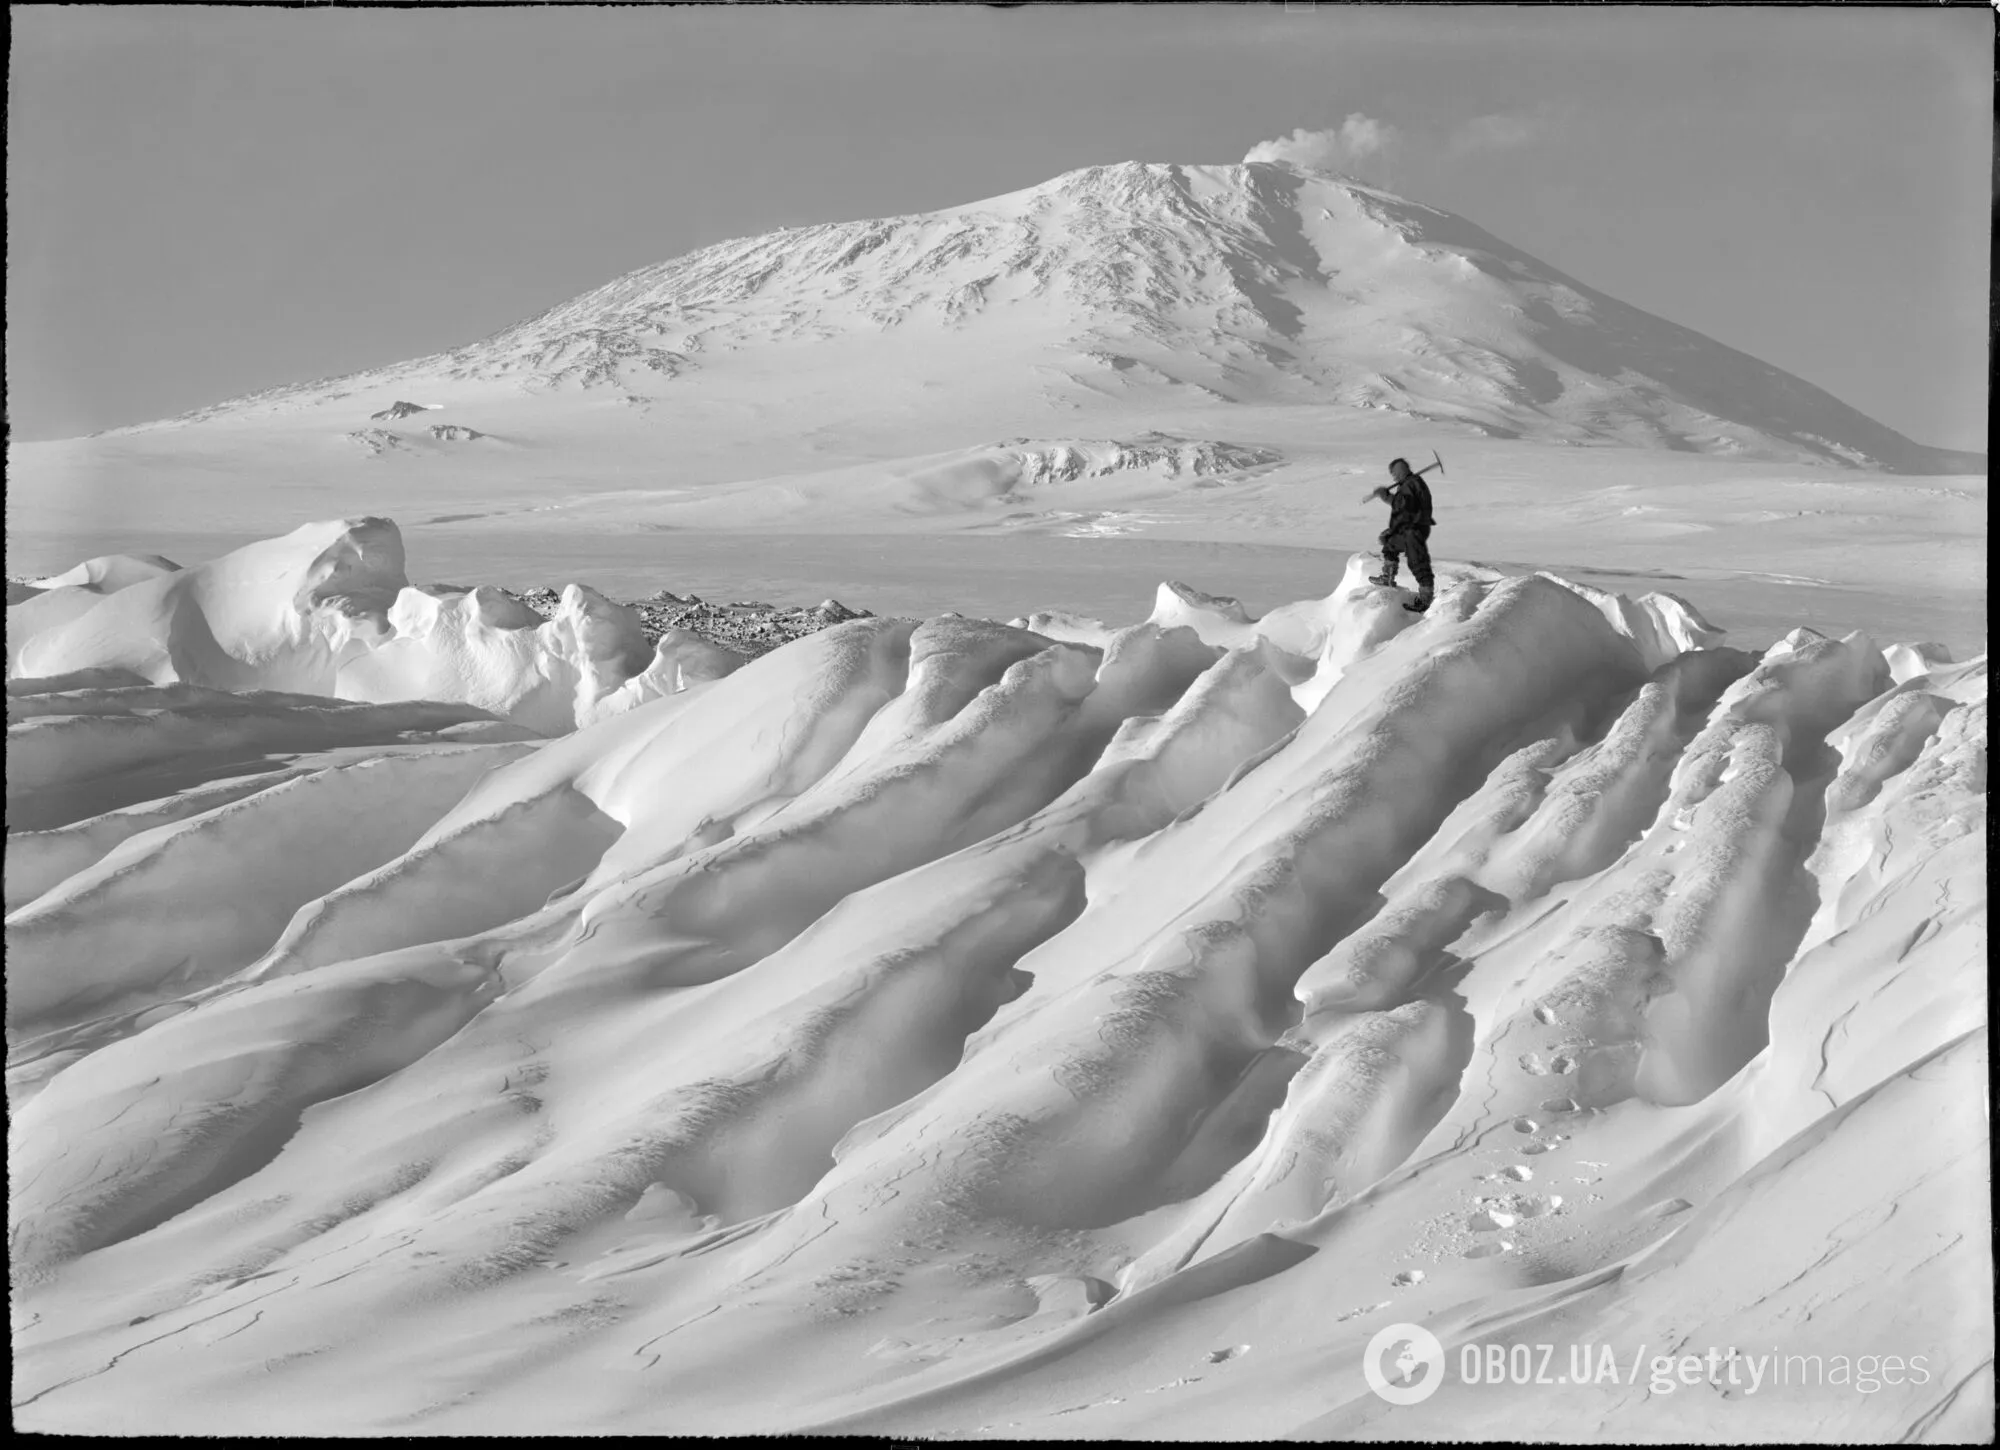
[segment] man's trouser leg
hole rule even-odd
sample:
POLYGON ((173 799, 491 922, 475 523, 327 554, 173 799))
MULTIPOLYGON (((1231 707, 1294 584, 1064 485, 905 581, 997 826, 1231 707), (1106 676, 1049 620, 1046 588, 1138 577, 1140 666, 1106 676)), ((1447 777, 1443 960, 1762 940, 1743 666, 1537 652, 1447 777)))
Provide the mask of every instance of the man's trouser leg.
POLYGON ((1401 551, 1399 547, 1401 540, 1395 536, 1385 535, 1380 540, 1382 563, 1381 571, 1374 581, 1378 584, 1393 586, 1398 572, 1401 551))
POLYGON ((1411 536, 1407 539, 1410 567, 1418 585, 1419 601, 1427 604, 1433 597, 1434 580, 1426 538, 1420 534, 1411 536))

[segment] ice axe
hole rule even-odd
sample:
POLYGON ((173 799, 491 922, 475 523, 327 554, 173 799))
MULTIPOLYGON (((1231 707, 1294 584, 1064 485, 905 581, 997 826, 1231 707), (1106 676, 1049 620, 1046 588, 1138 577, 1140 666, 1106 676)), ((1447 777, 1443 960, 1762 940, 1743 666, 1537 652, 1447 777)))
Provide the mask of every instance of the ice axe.
MULTIPOLYGON (((1446 471, 1439 454, 1434 448, 1433 457, 1433 463, 1412 471, 1412 475, 1418 477, 1435 470, 1442 474, 1446 471)), ((1385 490, 1379 488, 1370 492, 1364 499, 1364 503, 1371 501, 1385 490)))

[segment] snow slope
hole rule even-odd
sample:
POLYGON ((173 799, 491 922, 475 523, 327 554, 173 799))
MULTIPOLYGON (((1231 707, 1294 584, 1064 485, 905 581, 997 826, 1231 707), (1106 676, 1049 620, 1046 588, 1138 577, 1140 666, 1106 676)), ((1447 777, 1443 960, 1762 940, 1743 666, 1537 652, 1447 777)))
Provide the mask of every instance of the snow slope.
MULTIPOLYGON (((871 1431, 1041 1437, 1462 1437, 1502 1416, 1527 1436, 1669 1440, 1970 1438, 1990 1432, 1993 1396, 1985 1089, 1985 658, 1799 630, 1761 653, 1734 649, 1691 603, 1447 560, 1425 617, 1357 555, 1331 594, 1263 613, 1174 584, 1136 626, 1060 615, 854 619, 721 673, 666 642, 652 664, 622 652, 616 608, 574 593, 557 622, 501 617, 482 591, 423 592, 385 565, 336 608, 315 568, 399 537, 378 519, 309 526, 256 552, 129 584, 23 643, 45 680, 10 680, 10 761, 33 759, 44 818, 8 846, 9 1159, 18 1425, 38 1431, 248 1433, 871 1431), (1372 1396, 1360 1365, 1372 1337, 1401 1321, 1463 1345, 1608 1345, 1638 1376, 1555 1388, 1447 1383, 1419 1406, 1372 1396), (1922 1360, 1922 1379, 1660 1388, 1649 1358, 1709 1350, 1922 1360), (182 661, 264 687, 300 662, 367 685, 365 705, 175 682, 182 661), (561 732, 493 719, 533 699, 561 732), (198 619, 228 662, 174 645, 198 619), (214 744, 242 712, 260 720, 239 747, 214 744), (128 788, 84 798, 111 759, 128 788)), ((940 465, 982 489, 1000 476, 978 460, 940 465)))

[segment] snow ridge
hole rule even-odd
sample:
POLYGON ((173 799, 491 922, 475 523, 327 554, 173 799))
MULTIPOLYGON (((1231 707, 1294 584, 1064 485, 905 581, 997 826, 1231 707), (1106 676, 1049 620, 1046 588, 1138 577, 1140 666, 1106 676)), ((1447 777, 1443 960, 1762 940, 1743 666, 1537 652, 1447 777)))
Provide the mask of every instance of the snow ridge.
MULTIPOLYGON (((1727 646, 1691 603, 1440 561, 1437 602, 1420 617, 1357 556, 1333 592, 1257 617, 1236 601, 1169 584, 1146 622, 850 618, 744 663, 662 637, 650 663, 620 608, 572 585, 548 622, 495 590, 399 590, 386 520, 326 523, 189 570, 83 569, 114 589, 23 651, 54 678, 10 680, 7 963, 18 1416, 33 1428, 101 1429, 115 1407, 172 1430, 969 1431, 1013 1424, 1146 1436, 1303 1423, 1337 1436, 1380 1422, 1357 1359, 1390 1310, 1444 1336, 1688 1345, 1690 1332, 1802 1354, 1923 1353, 1930 1375, 1860 1399, 1688 1394, 1674 1433, 1730 1441, 1782 1424, 1809 1438, 1893 1439, 1933 1422, 1941 1387, 1971 1386, 1993 1354, 1983 1197, 1986 660, 1797 630, 1759 657, 1727 646), (365 685, 369 704, 254 689, 313 671, 365 685), (1066 1353, 1088 1339, 1105 1398, 1079 1408, 1066 1353), (788 1372, 747 1394, 742 1367, 782 1339, 788 1372), (240 694, 174 678, 181 665, 229 671, 240 694), (1219 1406, 1176 1389, 1230 1366, 1219 1406), (1316 1364, 1310 1401, 1285 1397, 1302 1351, 1316 1364), (228 663, 176 643, 208 625, 228 663)), ((1581 1416, 1625 1438, 1659 1423, 1644 1381, 1496 1395, 1548 1432, 1581 1416)), ((1480 1406, 1441 1392, 1423 1433, 1472 1424, 1480 1406)))

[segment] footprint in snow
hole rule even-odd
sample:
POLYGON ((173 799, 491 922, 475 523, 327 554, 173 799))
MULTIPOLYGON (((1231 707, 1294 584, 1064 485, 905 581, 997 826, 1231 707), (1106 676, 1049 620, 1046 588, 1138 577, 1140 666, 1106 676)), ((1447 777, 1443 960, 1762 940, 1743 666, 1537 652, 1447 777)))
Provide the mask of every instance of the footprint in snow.
POLYGON ((1473 1214, 1469 1220, 1469 1227, 1476 1232, 1483 1232, 1506 1229, 1514 1226, 1518 1219, 1514 1214, 1498 1209, 1486 1209, 1473 1214))
POLYGON ((1251 1347, 1248 1343, 1212 1350, 1207 1356, 1207 1362, 1212 1364, 1223 1363, 1238 1357, 1248 1352, 1251 1347))
POLYGON ((1510 1252, 1514 1247, 1512 1243, 1504 1240, 1497 1240, 1477 1245, 1464 1251, 1462 1256, 1469 1259, 1480 1259, 1497 1256, 1510 1252))
POLYGON ((1538 1132, 1540 1126, 1534 1119, 1525 1116, 1514 1119, 1512 1125, 1516 1132, 1524 1134, 1532 1134, 1538 1132))
POLYGON ((1424 1282, 1426 1276, 1423 1270, 1406 1270, 1395 1275, 1391 1281, 1393 1285, 1401 1287, 1412 1286, 1424 1282))
POLYGON ((1543 1112, 1559 1115, 1573 1114, 1580 1111, 1580 1106, 1572 1097, 1565 1096, 1548 1099, 1539 1106, 1543 1112))
POLYGON ((1556 1013, 1546 1005, 1535 1009, 1534 1015, 1537 1021, 1544 1025, 1555 1025, 1557 1021, 1556 1013))

